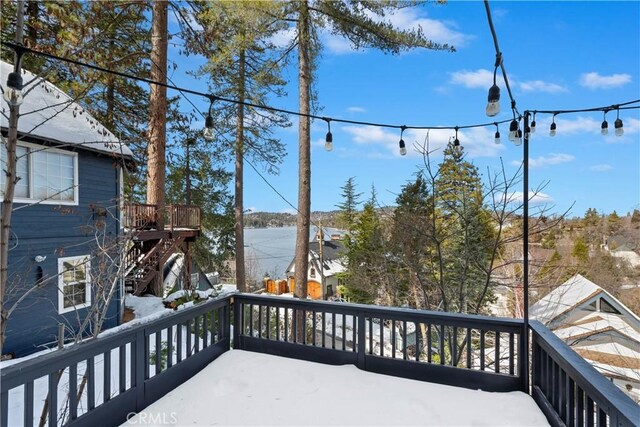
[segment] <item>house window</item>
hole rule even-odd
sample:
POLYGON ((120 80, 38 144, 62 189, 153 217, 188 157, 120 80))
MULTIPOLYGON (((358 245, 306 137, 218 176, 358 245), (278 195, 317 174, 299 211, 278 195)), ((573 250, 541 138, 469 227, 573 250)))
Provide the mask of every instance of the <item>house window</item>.
POLYGON ((190 284, 192 289, 197 289, 197 288, 199 284, 199 273, 192 273, 190 276, 190 284))
POLYGON ((609 303, 605 300, 601 298, 600 301, 600 311, 602 312, 621 315, 621 313, 609 303))
POLYGON ((86 307, 91 305, 90 256, 78 256, 74 257, 61 258, 58 260, 59 286, 59 313, 65 313, 78 308, 86 307))
POLYGON ((316 271, 314 267, 312 267, 311 266, 309 275, 311 278, 315 278, 316 276, 316 271))
MULTIPOLYGON (((29 167, 28 150, 26 147, 18 146, 16 148, 17 165, 16 163, 17 171, 17 176, 19 179, 16 184, 15 189, 14 197, 19 198, 28 198, 30 185, 29 180, 29 167)), ((1 169, 2 171, 6 170, 7 152, 4 138, 0 154, 1 169)), ((2 191, 4 191, 5 181, 6 177, 5 173, 0 173, 0 184, 2 187, 2 191)))
MULTIPOLYGON (((41 146, 33 144, 21 143, 16 147, 17 163, 17 175, 19 179, 16 185, 14 201, 28 203, 36 201, 47 204, 78 204, 77 154, 70 152, 41 146)), ((6 170, 7 151, 3 142, 0 152, 1 168, 6 170)), ((0 173, 0 184, 4 190, 5 175, 0 173)))

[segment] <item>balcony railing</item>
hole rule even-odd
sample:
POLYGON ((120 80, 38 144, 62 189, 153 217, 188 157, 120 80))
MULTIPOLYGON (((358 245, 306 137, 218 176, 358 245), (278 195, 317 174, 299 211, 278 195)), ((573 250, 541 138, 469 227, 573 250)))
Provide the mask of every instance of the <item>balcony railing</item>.
MULTIPOLYGON (((138 412, 191 377, 230 348, 231 319, 233 323, 233 344, 235 348, 331 364, 353 364, 364 370, 449 385, 495 391, 524 390, 524 377, 529 371, 524 365, 524 323, 519 320, 338 303, 332 303, 241 294, 209 302, 180 311, 156 321, 58 351, 5 368, 0 375, 0 427, 4 427, 19 418, 28 427, 39 419, 44 401, 49 403, 45 411, 49 425, 85 425, 120 424, 126 421, 127 414, 138 412)), ((599 426, 634 426, 640 419, 640 410, 636 404, 542 325, 534 322, 531 326, 532 344, 531 394, 552 425, 599 426)))
MULTIPOLYGON (((149 230, 157 228, 159 215, 161 214, 156 205, 128 203, 124 205, 123 214, 123 223, 125 228, 140 230, 149 230)), ((164 217, 165 229, 172 230, 181 228, 194 229, 200 229, 201 225, 201 211, 200 207, 191 205, 167 205, 163 213, 164 217)))

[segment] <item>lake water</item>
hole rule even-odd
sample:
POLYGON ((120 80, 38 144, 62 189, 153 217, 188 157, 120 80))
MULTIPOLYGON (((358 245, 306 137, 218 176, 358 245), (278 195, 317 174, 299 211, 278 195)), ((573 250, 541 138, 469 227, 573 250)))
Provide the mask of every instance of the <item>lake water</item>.
MULTIPOLYGON (((245 261, 248 265, 248 269, 247 274, 251 274, 249 270, 254 270, 258 280, 263 277, 265 273, 274 278, 284 278, 284 273, 294 257, 295 251, 296 227, 269 228, 250 228, 244 230, 245 246, 245 261), (251 263, 255 264, 255 268, 251 263)), ((340 231, 335 229, 324 228, 326 236, 340 231)), ((310 234, 310 241, 315 235, 317 231, 316 227, 311 227, 310 234)))

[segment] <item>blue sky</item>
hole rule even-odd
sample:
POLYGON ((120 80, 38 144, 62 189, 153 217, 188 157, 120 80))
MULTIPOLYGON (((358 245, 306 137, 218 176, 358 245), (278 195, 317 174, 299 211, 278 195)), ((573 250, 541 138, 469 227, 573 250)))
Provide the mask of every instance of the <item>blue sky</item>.
MULTIPOLYGON (((434 5, 406 10, 390 19, 404 28, 419 24, 434 41, 454 43, 456 53, 418 50, 396 56, 382 54, 374 50, 355 51, 343 40, 327 34, 321 35, 325 46, 319 61, 316 84, 321 115, 363 121, 422 126, 453 126, 510 119, 507 93, 501 80, 501 113, 493 120, 485 115, 487 91, 491 84, 495 53, 483 3, 479 1, 461 2, 456 1, 443 5, 434 5)), ((640 98, 640 2, 501 2, 491 2, 494 23, 508 76, 520 111, 574 109, 611 105, 640 98)), ((614 111, 606 115, 611 129, 609 136, 600 135, 601 113, 582 113, 556 117, 557 135, 552 138, 548 133, 551 116, 537 115, 538 130, 532 137, 530 145, 530 188, 545 185, 536 202, 548 202, 554 212, 563 212, 573 204, 570 216, 582 216, 589 206, 601 212, 625 214, 640 206, 640 110, 628 110, 620 113, 626 133, 621 138, 613 135, 614 111)), ((374 184, 380 205, 393 205, 402 185, 411 180, 424 160, 412 145, 424 143, 425 131, 405 131, 404 138, 410 153, 402 158, 398 152, 399 130, 332 123, 334 151, 324 151, 325 122, 314 122, 312 126, 312 210, 332 210, 340 201, 340 188, 349 177, 354 177, 359 190, 367 197, 374 184)), ((458 133, 469 159, 487 176, 489 170, 498 172, 503 162, 508 174, 513 174, 522 160, 522 147, 515 147, 507 140, 508 126, 501 125, 502 145, 493 143, 494 126, 458 133)), ((297 120, 293 117, 294 126, 278 133, 288 152, 279 176, 264 175, 293 206, 297 203, 297 120)), ((295 211, 248 166, 245 170, 245 207, 262 211, 295 211)), ((271 100, 273 106, 297 110, 296 68, 292 66, 287 75, 289 80, 288 97, 271 100)), ((430 148, 444 147, 454 131, 431 131, 430 148)), ((436 163, 441 157, 440 151, 433 156, 436 163)), ((523 191, 520 184, 514 191, 523 191)))

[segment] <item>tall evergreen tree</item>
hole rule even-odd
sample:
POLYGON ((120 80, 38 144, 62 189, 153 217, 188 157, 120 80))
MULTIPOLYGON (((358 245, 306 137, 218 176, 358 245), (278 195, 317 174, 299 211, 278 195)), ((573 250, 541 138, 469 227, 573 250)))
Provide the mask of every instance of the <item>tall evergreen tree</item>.
POLYGON ((255 104, 267 104, 267 97, 283 95, 284 81, 281 77, 281 70, 286 63, 281 60, 275 48, 270 42, 270 37, 282 28, 284 23, 275 22, 271 15, 278 13, 281 7, 278 3, 248 1, 244 2, 213 2, 198 5, 198 18, 205 30, 199 35, 203 42, 194 44, 193 49, 206 56, 209 60, 200 73, 208 75, 217 95, 230 97, 241 102, 236 105, 224 105, 218 113, 229 118, 217 132, 221 134, 229 133, 229 139, 236 140, 233 149, 235 156, 235 237, 236 283, 240 291, 246 291, 244 248, 244 222, 243 181, 245 156, 265 166, 267 171, 275 173, 285 153, 283 144, 272 135, 275 128, 289 125, 287 117, 278 113, 267 113, 241 104, 245 101, 255 104))
POLYGON ((339 227, 350 232, 354 225, 358 211, 358 207, 360 203, 359 200, 363 193, 357 193, 356 190, 355 177, 349 177, 342 188, 342 202, 335 206, 340 210, 338 215, 339 227))
POLYGON ((232 255, 234 246, 232 203, 232 198, 227 188, 233 174, 223 168, 229 153, 225 147, 204 138, 202 132, 194 127, 195 118, 185 115, 180 115, 178 120, 174 121, 171 127, 172 144, 168 145, 168 156, 169 162, 167 180, 167 202, 178 204, 192 204, 201 207, 201 223, 203 231, 194 244, 192 255, 199 266, 208 271, 224 272, 227 268, 225 262, 232 255))
POLYGON ((387 53, 397 54, 401 51, 417 47, 439 50, 453 50, 450 46, 437 44, 427 38, 420 28, 412 30, 401 30, 394 26, 386 17, 395 11, 407 6, 412 6, 419 2, 406 3, 359 1, 321 1, 311 2, 303 0, 289 3, 286 8, 297 23, 298 78, 299 110, 302 115, 299 121, 298 147, 299 151, 298 198, 298 212, 295 257, 295 296, 301 298, 306 298, 306 275, 308 264, 311 189, 310 162, 310 121, 308 116, 311 112, 312 88, 315 55, 319 50, 317 31, 320 27, 325 27, 334 34, 345 37, 356 49, 368 47, 372 47, 387 53))

